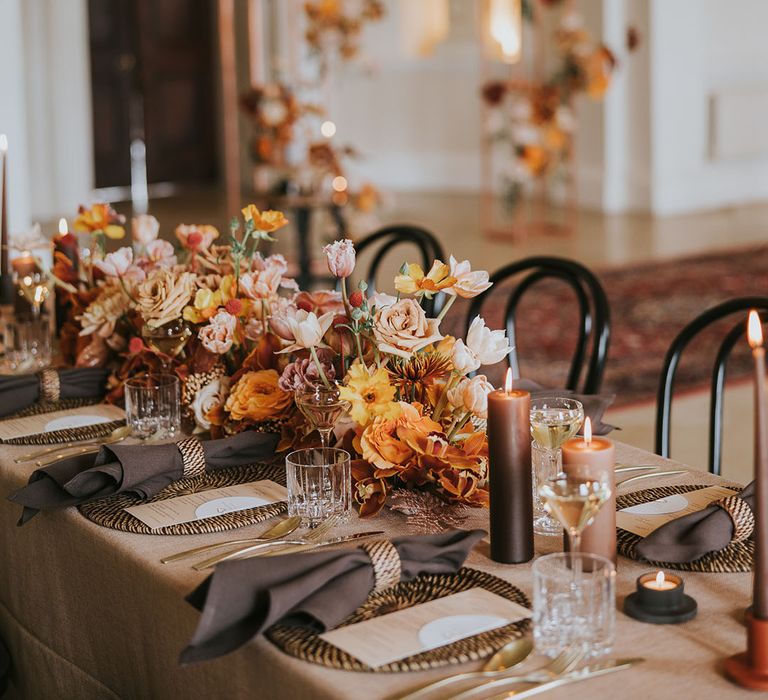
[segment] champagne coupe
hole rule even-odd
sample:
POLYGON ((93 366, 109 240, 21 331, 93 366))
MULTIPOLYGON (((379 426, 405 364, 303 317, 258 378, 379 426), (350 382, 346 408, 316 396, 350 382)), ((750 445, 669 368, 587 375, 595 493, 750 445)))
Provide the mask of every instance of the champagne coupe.
POLYGON ((193 333, 183 320, 179 319, 154 328, 145 325, 142 330, 142 337, 147 346, 159 354, 165 372, 168 372, 172 364, 169 358, 175 358, 182 352, 193 333))
POLYGON ((561 445, 577 434, 584 420, 584 408, 578 400, 552 395, 544 395, 532 398, 530 416, 531 430, 534 446, 533 454, 534 508, 534 529, 537 534, 546 535, 558 535, 562 529, 555 519, 549 516, 541 501, 538 487, 561 472, 561 445))
POLYGON ((331 433, 336 422, 344 411, 349 410, 350 403, 341 399, 338 387, 333 383, 329 388, 323 384, 307 384, 295 392, 295 400, 298 407, 307 420, 320 435, 322 448, 329 447, 331 433))
POLYGON ((571 553, 578 554, 580 550, 581 536, 584 529, 592 522, 602 506, 611 495, 611 489, 607 478, 587 479, 579 478, 561 473, 539 485, 539 493, 544 503, 544 507, 569 533, 571 553))

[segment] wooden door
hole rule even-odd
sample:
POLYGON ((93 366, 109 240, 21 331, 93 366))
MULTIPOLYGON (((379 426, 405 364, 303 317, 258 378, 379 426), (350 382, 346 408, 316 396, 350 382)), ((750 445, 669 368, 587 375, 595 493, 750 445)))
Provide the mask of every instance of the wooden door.
POLYGON ((146 143, 147 182, 204 183, 213 181, 217 175, 213 80, 214 70, 214 47, 213 0, 89 0, 90 13, 95 157, 97 187, 130 185, 130 140, 139 137, 146 143))

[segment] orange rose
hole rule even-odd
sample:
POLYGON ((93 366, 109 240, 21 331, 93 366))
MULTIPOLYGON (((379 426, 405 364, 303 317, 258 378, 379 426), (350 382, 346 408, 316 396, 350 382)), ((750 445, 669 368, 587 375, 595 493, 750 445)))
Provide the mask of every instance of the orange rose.
POLYGON ((225 409, 233 420, 244 420, 261 421, 280 417, 292 403, 292 395, 281 390, 278 385, 279 375, 274 369, 245 372, 232 388, 225 405, 225 409))

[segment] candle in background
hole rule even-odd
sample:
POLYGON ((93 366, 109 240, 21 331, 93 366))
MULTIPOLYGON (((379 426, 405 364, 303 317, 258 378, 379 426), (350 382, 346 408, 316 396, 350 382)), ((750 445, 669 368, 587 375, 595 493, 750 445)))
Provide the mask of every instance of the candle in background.
POLYGON ((752 351, 755 367, 755 388, 754 392, 755 414, 755 440, 754 461, 755 483, 755 551, 753 607, 753 615, 760 619, 768 619, 768 438, 768 400, 766 396, 765 375, 765 350, 763 346, 763 336, 760 318, 757 312, 753 310, 749 312, 748 327, 748 341, 752 351))
MULTIPOLYGON (((62 218, 59 221, 59 234, 53 238, 54 268, 56 268, 58 258, 59 267, 57 271, 59 275, 65 274, 66 262, 61 258, 66 258, 71 265, 70 275, 64 277, 64 281, 77 285, 79 262, 77 238, 68 231, 68 225, 66 219, 62 218)), ((57 286, 55 290, 55 324, 56 332, 60 331, 67 318, 68 311, 72 304, 69 293, 64 288, 57 286)))
POLYGON ((591 421, 587 418, 584 425, 584 438, 573 438, 562 445, 562 460, 565 473, 578 479, 593 480, 603 479, 610 486, 611 494, 595 517, 592 523, 586 527, 582 535, 580 550, 585 553, 600 555, 616 563, 616 541, 615 452, 613 443, 605 438, 592 436, 591 421))
POLYGON ((527 562, 533 558, 533 515, 530 416, 530 392, 512 389, 512 372, 508 369, 504 389, 491 392, 488 396, 488 415, 487 426, 489 450, 490 537, 491 543, 491 559, 507 564, 527 562))
POLYGON ((14 289, 11 271, 9 264, 9 237, 7 203, 7 164, 8 142, 5 134, 0 134, 0 176, 2 180, 2 186, 0 190, 0 305, 10 305, 14 303, 14 289))

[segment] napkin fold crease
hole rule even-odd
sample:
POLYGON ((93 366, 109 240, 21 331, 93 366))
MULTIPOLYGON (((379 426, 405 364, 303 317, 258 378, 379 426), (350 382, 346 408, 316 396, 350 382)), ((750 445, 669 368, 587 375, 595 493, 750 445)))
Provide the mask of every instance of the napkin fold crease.
MULTIPOLYGON (((38 374, 26 374, 0 377, 0 418, 22 410, 39 401, 40 397, 40 380, 38 374)), ((99 398, 104 395, 106 382, 108 374, 107 370, 96 368, 70 368, 58 370, 60 386, 60 398, 64 399, 83 398, 99 398)))
MULTIPOLYGON (((321 552, 288 554, 270 558, 268 567, 262 557, 229 561, 217 565, 215 572, 187 597, 187 601, 202 612, 196 631, 179 659, 183 665, 216 658, 233 651, 250 641, 278 622, 322 632, 332 629, 365 602, 374 587, 375 581, 371 558, 362 548, 321 552)), ((435 535, 404 537, 392 539, 401 561, 401 581, 410 581, 422 574, 453 573, 461 567, 472 548, 486 533, 481 530, 466 531, 456 530, 435 535)))
MULTIPOLYGON (((645 560, 674 563, 685 563, 694 561, 709 553, 723 549, 731 542, 734 534, 734 526, 730 514, 719 506, 711 505, 703 509, 668 522, 656 529, 636 545, 635 552, 645 560)), ((739 496, 748 503, 750 507, 754 507, 754 481, 742 490, 739 496)))
MULTIPOLYGON (((33 472, 27 484, 10 496, 9 500, 24 506, 19 525, 26 523, 39 511, 66 507, 128 491, 143 498, 149 498, 184 475, 184 466, 181 454, 175 442, 163 444, 117 445, 102 445, 95 457, 92 453, 67 458, 33 472)), ((207 471, 265 461, 273 457, 279 436, 275 434, 245 431, 230 437, 202 442, 207 471)))

